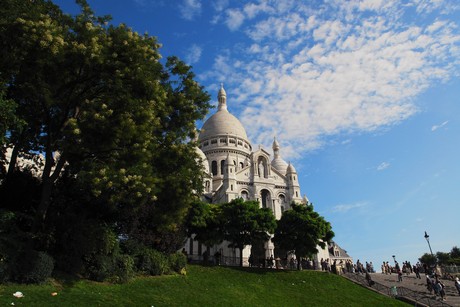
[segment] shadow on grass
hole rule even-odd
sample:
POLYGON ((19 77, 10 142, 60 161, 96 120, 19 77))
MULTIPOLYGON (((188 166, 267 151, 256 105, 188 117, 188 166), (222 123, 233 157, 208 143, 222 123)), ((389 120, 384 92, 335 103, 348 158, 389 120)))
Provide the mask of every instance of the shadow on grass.
POLYGON ((73 286, 80 281, 84 280, 88 280, 80 276, 61 271, 57 271, 53 273, 53 283, 66 287, 70 287, 73 286))
MULTIPOLYGON (((229 269, 237 271, 249 273, 253 274, 264 275, 268 273, 291 274, 289 273, 297 272, 301 272, 298 270, 274 269, 268 268, 249 267, 229 266, 224 266, 206 265, 202 265, 198 264, 198 266, 209 267, 213 267, 217 268, 217 267, 229 269)), ((304 269, 306 270, 301 270, 304 271, 311 271, 313 272, 315 270, 310 270, 304 269)))

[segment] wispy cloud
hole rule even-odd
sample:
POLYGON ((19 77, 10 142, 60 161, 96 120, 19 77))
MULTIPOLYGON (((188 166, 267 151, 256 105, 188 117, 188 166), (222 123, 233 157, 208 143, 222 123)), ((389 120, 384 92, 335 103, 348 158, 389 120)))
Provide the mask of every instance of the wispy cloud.
POLYGON ((243 24, 245 17, 244 15, 241 11, 233 9, 228 9, 227 12, 226 24, 231 31, 235 31, 236 30, 243 24))
POLYGON ((383 162, 377 166, 377 170, 380 171, 387 169, 390 165, 390 163, 388 162, 383 162))
POLYGON ((351 204, 341 204, 337 205, 332 208, 332 212, 337 213, 344 213, 349 211, 367 206, 367 203, 365 202, 357 202, 359 203, 351 204))
POLYGON ((187 20, 193 20, 193 19, 201 14, 202 6, 201 1, 199 0, 183 0, 182 4, 180 5, 179 6, 179 10, 182 18, 183 18, 187 20))
POLYGON ((190 46, 190 47, 187 51, 186 57, 185 57, 187 64, 191 65, 192 64, 196 63, 200 60, 202 53, 202 47, 199 46, 195 44, 194 44, 190 46))
POLYGON ((406 4, 396 0, 378 1, 346 1, 332 0, 315 7, 303 2, 287 1, 280 3, 261 1, 246 2, 244 6, 224 10, 221 20, 230 30, 243 32, 248 38, 247 44, 242 43, 226 54, 217 58, 211 72, 206 76, 214 81, 223 77, 219 68, 224 67, 227 72, 226 86, 230 105, 240 106, 239 117, 245 126, 252 141, 269 147, 276 130, 280 141, 291 146, 282 150, 286 159, 300 157, 304 152, 323 146, 328 137, 343 133, 368 132, 399 123, 418 112, 415 98, 435 83, 447 81, 460 71, 460 35, 457 21, 449 15, 423 14, 406 21, 407 16, 416 12, 434 11, 441 9, 443 4, 452 1, 440 0, 436 1, 439 5, 426 6, 426 1, 413 0, 406 4))
POLYGON ((434 125, 431 127, 431 131, 433 131, 433 132, 439 129, 440 128, 441 128, 448 124, 449 121, 445 121, 439 125, 434 125))

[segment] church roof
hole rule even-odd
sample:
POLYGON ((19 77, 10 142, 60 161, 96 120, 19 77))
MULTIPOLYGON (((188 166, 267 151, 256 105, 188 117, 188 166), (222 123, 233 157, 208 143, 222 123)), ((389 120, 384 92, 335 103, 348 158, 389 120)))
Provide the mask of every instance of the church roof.
POLYGON ((240 138, 250 143, 247 137, 245 129, 239 120, 229 112, 228 113, 226 102, 226 93, 222 86, 219 92, 218 97, 219 102, 218 111, 209 118, 204 124, 199 135, 199 141, 201 141, 215 137, 224 135, 235 136, 240 138))
POLYGON ((287 168, 287 173, 296 173, 296 171, 294 167, 290 162, 287 168))
POLYGON ((274 158, 271 162, 272 167, 273 167, 281 173, 286 175, 286 171, 288 167, 288 165, 286 161, 282 159, 280 153, 279 155, 280 146, 275 137, 273 143, 272 147, 274 152, 274 158))

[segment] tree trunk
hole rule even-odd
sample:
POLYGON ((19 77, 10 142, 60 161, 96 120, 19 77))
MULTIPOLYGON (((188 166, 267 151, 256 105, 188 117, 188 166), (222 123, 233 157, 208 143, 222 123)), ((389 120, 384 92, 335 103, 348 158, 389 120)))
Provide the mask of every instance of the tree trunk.
POLYGON ((10 159, 6 177, 7 178, 6 180, 11 177, 15 169, 17 163, 17 159, 19 152, 19 146, 17 145, 16 144, 13 148, 10 159))
POLYGON ((296 255, 297 263, 297 270, 302 270, 301 259, 302 258, 298 255, 296 255))
POLYGON ((243 253, 244 245, 243 247, 239 247, 240 261, 240 267, 243 267, 243 253))
POLYGON ((40 202, 36 214, 35 229, 38 230, 38 229, 44 221, 50 204, 50 200, 54 183, 57 179, 63 168, 65 164, 65 159, 63 154, 61 154, 58 161, 52 174, 51 173, 52 166, 55 162, 51 152, 50 151, 46 153, 45 162, 45 166, 42 175, 42 180, 41 195, 40 202))

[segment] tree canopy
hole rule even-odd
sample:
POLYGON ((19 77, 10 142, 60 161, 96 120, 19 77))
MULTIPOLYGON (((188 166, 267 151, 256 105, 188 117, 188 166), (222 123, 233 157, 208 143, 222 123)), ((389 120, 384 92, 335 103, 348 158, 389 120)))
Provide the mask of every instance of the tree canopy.
POLYGON ((82 11, 75 16, 64 14, 59 7, 46 0, 25 1, 21 0, 4 0, 0 9, 0 73, 1 149, 3 154, 10 147, 12 152, 0 189, 3 208, 28 215, 23 230, 44 234, 36 237, 47 238, 34 248, 50 250, 59 239, 54 237, 64 233, 66 225, 61 220, 73 214, 109 228, 119 236, 133 238, 144 244, 166 251, 173 251, 184 239, 183 223, 190 204, 202 188, 202 170, 195 151, 195 122, 205 117, 209 107, 209 96, 196 80, 191 68, 176 57, 162 59, 156 37, 137 33, 124 24, 112 25, 108 16, 96 17, 85 0, 76 0, 82 11), (41 162, 38 183, 27 185, 17 177, 21 155, 41 162), (22 195, 30 195, 26 201, 22 195), (177 237, 172 241, 171 234, 177 237))
POLYGON ((238 248, 240 252, 240 266, 243 266, 243 261, 242 252, 245 247, 256 242, 269 240, 276 226, 276 221, 272 211, 267 208, 260 208, 260 204, 256 201, 248 201, 238 198, 227 203, 221 204, 217 204, 195 203, 190 211, 187 225, 189 234, 195 234, 195 239, 208 246, 221 243, 224 240, 228 242, 230 247, 238 248))
POLYGON ((222 205, 222 215, 223 221, 222 226, 224 239, 230 242, 230 246, 239 248, 240 252, 240 267, 243 263, 242 250, 248 245, 261 240, 265 241, 270 239, 270 234, 272 234, 276 227, 276 221, 272 211, 268 208, 260 208, 260 204, 256 201, 245 201, 242 199, 238 198, 222 205))
MULTIPOLYGON (((284 211, 282 217, 277 223, 275 234, 272 240, 276 248, 285 251, 294 251, 298 261, 302 257, 310 257, 318 252, 317 246, 325 248, 327 243, 331 241, 334 236, 331 225, 324 218, 314 211, 313 205, 305 205, 292 203, 291 208, 293 209, 284 211)), ((298 264, 300 269, 300 260, 298 264)))

